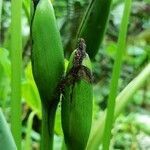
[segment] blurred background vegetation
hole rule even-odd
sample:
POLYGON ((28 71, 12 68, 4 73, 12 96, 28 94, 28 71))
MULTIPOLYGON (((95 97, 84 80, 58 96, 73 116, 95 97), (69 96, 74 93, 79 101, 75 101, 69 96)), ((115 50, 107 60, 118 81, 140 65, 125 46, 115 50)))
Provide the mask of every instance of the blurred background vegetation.
MULTIPOLYGON (((150 150, 150 79, 148 79, 142 88, 136 92, 131 101, 116 121, 113 131, 112 149, 130 150, 150 150)), ((119 85, 120 91, 133 79, 150 60, 150 0, 133 0, 128 32, 126 49, 124 53, 122 70, 119 85)), ((32 145, 33 149, 39 149, 41 118, 41 109, 40 98, 32 76, 30 60, 31 47, 29 34, 30 32, 29 26, 30 22, 30 0, 23 0, 22 19, 22 29, 23 51, 22 56, 23 60, 22 81, 22 126, 22 140, 23 148, 27 143, 27 135, 30 139, 30 134, 31 132, 32 145)), ((93 67, 94 81, 94 111, 93 120, 96 120, 99 115, 106 108, 113 63, 117 44, 118 32, 123 10, 124 2, 123 0, 113 0, 110 17, 105 36, 98 53, 92 63, 93 67)), ((11 5, 10 0, 4 0, 3 5, 0 9, 1 26, 0 27, 0 94, 0 106, 2 109, 8 122, 10 118, 10 94, 11 90, 10 85, 10 52, 10 39, 11 5)), ((67 60, 73 50, 74 43, 76 32, 90 0, 52 0, 57 19, 58 25, 62 38, 66 59, 66 63, 67 65, 67 60)), ((55 126, 55 138, 54 148, 57 150, 61 147, 63 137, 60 122, 60 108, 58 108, 57 116, 55 126)))

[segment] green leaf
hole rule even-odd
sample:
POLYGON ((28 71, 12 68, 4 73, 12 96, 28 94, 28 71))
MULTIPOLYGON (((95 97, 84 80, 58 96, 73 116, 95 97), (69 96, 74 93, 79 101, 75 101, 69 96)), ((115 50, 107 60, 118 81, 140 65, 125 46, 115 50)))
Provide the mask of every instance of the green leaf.
POLYGON ((0 149, 3 150, 17 150, 15 143, 10 130, 3 114, 1 108, 0 109, 0 149))
POLYGON ((133 0, 126 0, 125 3, 125 5, 123 15, 121 22, 119 34, 118 40, 118 44, 116 54, 115 60, 112 73, 112 76, 110 88, 110 93, 108 98, 107 113, 106 118, 106 122, 104 131, 103 144, 103 148, 104 150, 108 150, 110 145, 111 135, 111 130, 113 126, 114 121, 114 117, 115 105, 116 104, 115 101, 117 95, 118 89, 118 83, 120 75, 121 70, 122 62, 124 51, 126 44, 126 40, 128 25, 132 1, 133 0))
POLYGON ((25 79, 22 84, 22 93, 23 97, 27 103, 32 109, 35 112, 37 112, 39 118, 41 118, 41 103, 39 94, 35 83, 33 78, 31 66, 31 63, 29 63, 25 70, 25 79))
POLYGON ((8 59, 9 54, 8 50, 4 49, 5 48, 0 48, 0 64, 2 68, 3 66, 3 71, 4 71, 6 75, 10 77, 10 64, 11 66, 10 62, 9 57, 8 59))
POLYGON ((84 38, 87 44, 87 52, 92 59, 94 58, 97 53, 99 49, 99 47, 103 39, 104 33, 107 26, 107 22, 109 15, 111 3, 112 0, 92 0, 88 7, 84 17, 82 20, 78 33, 77 37, 80 38, 84 38))
POLYGON ((9 53, 8 52, 6 49, 0 48, 0 104, 4 110, 5 106, 5 103, 9 95, 10 89, 10 60, 8 58, 9 53))

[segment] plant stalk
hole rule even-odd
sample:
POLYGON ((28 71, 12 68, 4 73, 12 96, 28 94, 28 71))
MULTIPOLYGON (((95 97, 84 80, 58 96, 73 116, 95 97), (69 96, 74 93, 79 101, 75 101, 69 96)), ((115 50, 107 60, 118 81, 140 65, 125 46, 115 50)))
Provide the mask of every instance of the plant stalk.
MULTIPOLYGON (((131 81, 120 93, 117 97, 116 100, 117 105, 116 106, 115 110, 114 119, 115 119, 119 116, 122 111, 130 101, 135 92, 142 86, 149 77, 150 75, 150 63, 149 63, 138 76, 131 81)), ((97 150, 102 141, 102 137, 104 132, 105 121, 106 115, 106 110, 103 115, 102 114, 96 122, 92 129, 91 135, 88 143, 87 150, 97 150)))
POLYGON ((21 24, 21 20, 22 4, 22 0, 12 0, 11 3, 11 43, 11 127, 13 136, 18 150, 21 150, 21 78, 22 60, 22 43, 21 24))
MULTIPOLYGON (((0 0, 0 31, 1 29, 2 17, 2 12, 3 0, 0 0)), ((1 38, 1 37, 0 36, 0 38, 1 38)))
POLYGON ((31 142, 32 144, 31 135, 32 129, 33 119, 36 113, 35 111, 34 111, 30 113, 27 123, 27 127, 26 138, 25 148, 26 150, 30 150, 31 148, 31 142))
POLYGON ((107 113, 106 118, 106 122, 104 131, 103 144, 103 149, 105 150, 109 150, 109 148, 111 137, 111 130, 113 126, 114 120, 115 101, 117 95, 118 87, 118 83, 121 70, 123 54, 124 52, 126 39, 128 23, 129 19, 130 12, 131 6, 131 0, 126 0, 125 2, 125 6, 121 23, 119 35, 118 41, 118 45, 117 50, 115 62, 113 68, 112 79, 111 81, 110 92, 108 100, 107 113))
POLYGON ((45 106, 47 105, 42 105, 42 128, 41 143, 41 150, 52 150, 53 148, 53 142, 54 130, 55 116, 57 107, 56 103, 55 105, 47 106, 49 105, 45 106))

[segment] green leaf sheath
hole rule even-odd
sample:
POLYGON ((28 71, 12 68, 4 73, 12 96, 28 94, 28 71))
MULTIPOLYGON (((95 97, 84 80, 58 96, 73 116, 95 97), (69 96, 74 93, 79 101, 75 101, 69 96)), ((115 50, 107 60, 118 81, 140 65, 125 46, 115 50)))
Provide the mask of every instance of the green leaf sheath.
POLYGON ((55 117, 57 105, 53 105, 49 107, 42 106, 42 132, 41 145, 41 149, 44 150, 52 150, 53 148, 53 141, 54 129, 55 117))
MULTIPOLYGON (((78 79, 73 82, 70 82, 75 78, 74 74, 69 73, 69 79, 68 77, 69 82, 65 81, 67 82, 65 87, 64 90, 62 98, 62 111, 61 109, 62 126, 66 145, 69 150, 84 150, 86 147, 90 132, 92 120, 92 108, 93 90, 92 85, 89 79, 89 77, 86 73, 86 70, 79 69, 77 75, 78 73, 78 79)), ((70 60, 67 71, 68 74, 72 69, 76 60, 74 59, 75 55, 78 50, 75 50, 72 54, 70 60)), ((80 67, 84 66, 87 70, 91 71, 90 65, 90 61, 88 56, 87 53, 80 67)))
POLYGON ((35 0, 33 1, 34 7, 31 8, 35 10, 33 11, 32 12, 31 27, 32 45, 32 53, 31 57, 32 63, 32 67, 34 79, 40 94, 42 105, 42 130, 41 149, 44 150, 52 150, 53 146, 53 141, 55 114, 58 102, 59 102, 60 91, 58 90, 58 86, 60 82, 63 75, 64 69, 64 60, 63 49, 60 36, 59 30, 58 30, 53 8, 51 3, 50 0, 43 0, 37 1, 35 0))
POLYGON ((79 29, 78 33, 77 38, 84 38, 87 44, 87 52, 89 55, 91 59, 93 59, 97 53, 100 45, 103 39, 103 37, 107 24, 107 22, 109 15, 111 3, 112 0, 92 0, 88 7, 84 17, 79 28, 79 29))
POLYGON ((32 66, 34 79, 37 85, 40 95, 42 99, 42 103, 46 103, 46 105, 51 103, 54 96, 55 91, 59 82, 60 81, 63 74, 64 68, 64 60, 63 49, 59 32, 57 26, 53 8, 49 0, 40 0, 36 7, 35 13, 32 22, 32 44, 32 66))
POLYGON ((62 125, 64 133, 65 141, 67 146, 69 150, 84 150, 86 146, 90 132, 92 119, 92 85, 87 82, 88 81, 82 80, 80 81, 79 81, 73 85, 67 86, 64 93, 62 103, 62 125))

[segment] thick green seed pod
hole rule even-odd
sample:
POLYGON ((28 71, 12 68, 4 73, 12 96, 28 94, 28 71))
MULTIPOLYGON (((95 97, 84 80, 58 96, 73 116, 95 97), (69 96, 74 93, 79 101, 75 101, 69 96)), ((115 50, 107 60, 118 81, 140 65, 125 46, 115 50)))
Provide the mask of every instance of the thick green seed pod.
POLYGON ((100 45, 102 41, 103 37, 106 27, 109 14, 110 10, 111 2, 113 0, 91 0, 91 2, 88 7, 84 17, 79 28, 78 35, 77 35, 79 39, 80 37, 84 38, 87 43, 87 52, 89 55, 91 59, 93 59, 97 53, 100 45))
POLYGON ((54 95, 55 91, 64 71, 64 60, 63 49, 62 45, 59 31, 57 27, 56 21, 53 8, 51 3, 50 0, 34 0, 34 10, 31 27, 32 43, 32 56, 31 58, 32 62, 32 66, 34 78, 41 96, 42 102, 50 105, 54 95))
MULTIPOLYGON (((93 91, 91 81, 91 67, 90 60, 87 54, 82 55, 82 49, 83 51, 82 46, 76 50, 72 53, 67 71, 65 82, 66 83, 64 89, 62 99, 62 112, 61 110, 62 126, 66 145, 69 150, 84 150, 86 147, 90 132, 92 120, 92 107, 93 91)), ((80 45, 82 44, 81 42, 80 45)))
POLYGON ((41 150, 52 150, 53 148, 53 140, 55 115, 60 93, 57 89, 63 74, 64 70, 64 60, 63 49, 62 45, 59 31, 57 27, 56 21, 53 8, 50 0, 33 0, 33 5, 32 9, 35 9, 32 12, 31 26, 32 48, 31 58, 32 62, 32 67, 34 79, 38 88, 40 94, 42 105, 42 127, 41 146, 41 150))

